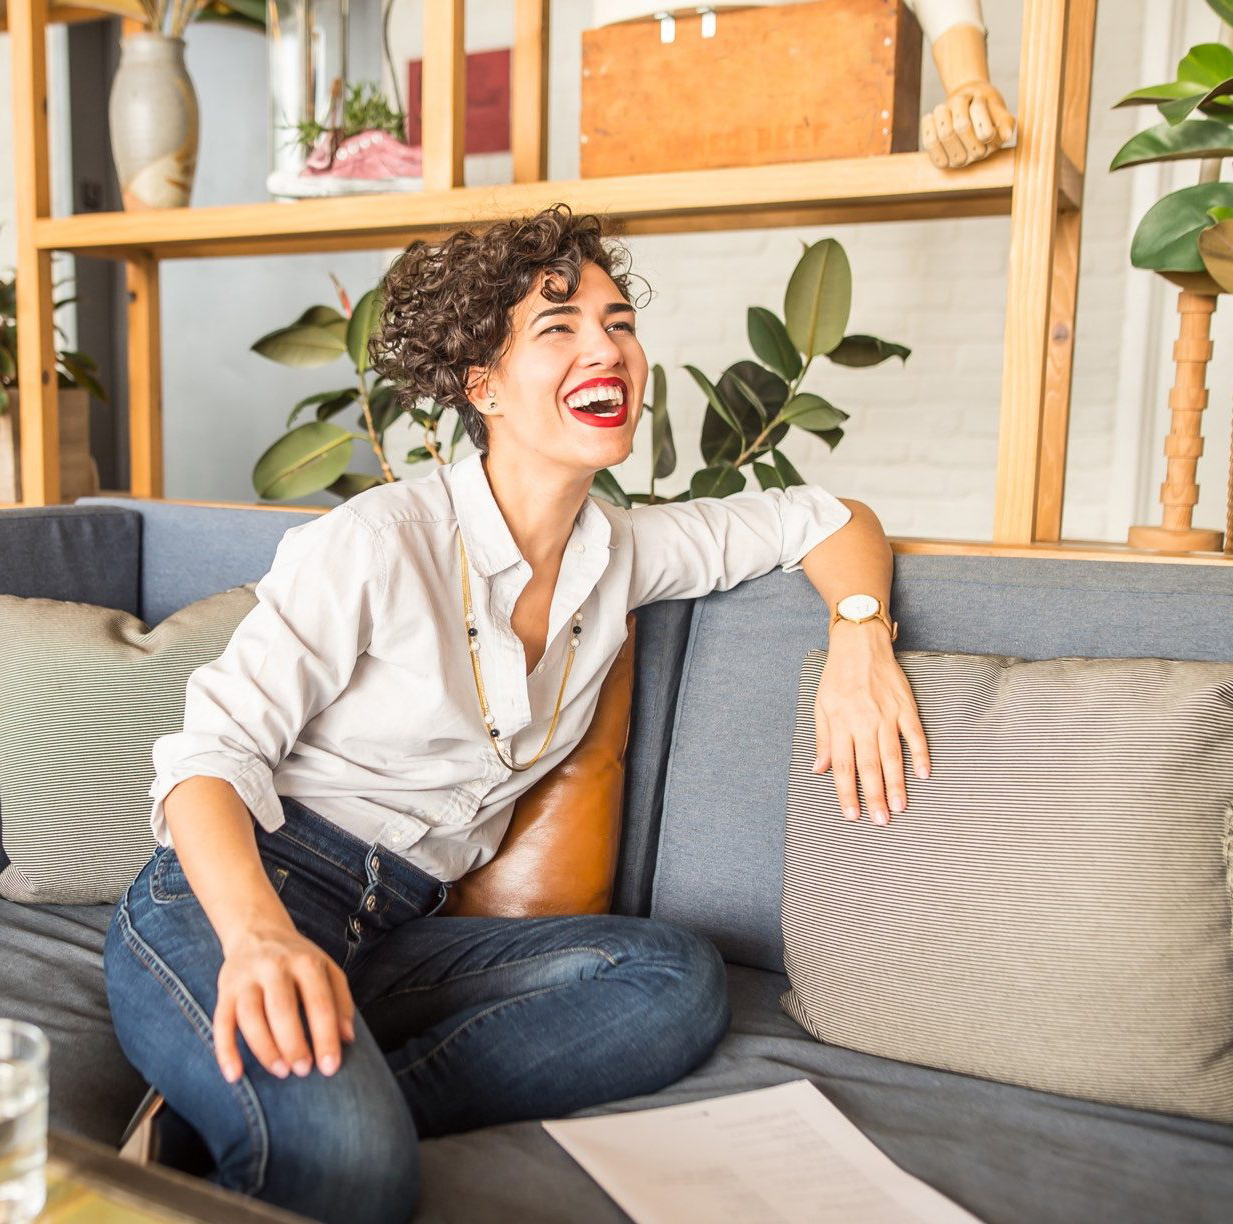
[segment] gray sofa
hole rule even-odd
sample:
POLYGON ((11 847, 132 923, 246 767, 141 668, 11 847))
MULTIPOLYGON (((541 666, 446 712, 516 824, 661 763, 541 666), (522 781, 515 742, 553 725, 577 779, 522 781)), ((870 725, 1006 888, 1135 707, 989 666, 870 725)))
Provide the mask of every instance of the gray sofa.
MULTIPOLYGON (((825 608, 804 575, 776 572, 696 601, 667 601, 641 608, 617 909, 685 924, 713 939, 729 964, 733 1023, 719 1050, 698 1071, 653 1097, 619 1102, 608 1110, 670 1104, 808 1077, 896 1162, 990 1222, 1222 1222, 1233 1218, 1233 1127, 1087 1102, 891 1061, 817 1043, 781 1012, 777 998, 785 986, 778 921, 787 772, 799 665, 807 649, 827 644, 825 608)), ((902 628, 897 649, 939 649, 1024 656, 1152 656, 1233 660, 1233 567, 945 555, 899 555, 891 604, 902 628)), ((81 601, 125 609, 153 625, 187 602, 264 574, 283 530, 309 517, 301 512, 177 505, 142 500, 87 498, 70 507, 0 511, 0 592, 81 601)), ((112 1037, 100 955, 110 906, 27 906, 0 900, 0 1012, 42 1025, 52 1039, 52 1124, 116 1145, 146 1089, 112 1037)), ((600 1221, 626 1218, 534 1121, 430 1141, 423 1146, 424 1192, 416 1221, 600 1221)))

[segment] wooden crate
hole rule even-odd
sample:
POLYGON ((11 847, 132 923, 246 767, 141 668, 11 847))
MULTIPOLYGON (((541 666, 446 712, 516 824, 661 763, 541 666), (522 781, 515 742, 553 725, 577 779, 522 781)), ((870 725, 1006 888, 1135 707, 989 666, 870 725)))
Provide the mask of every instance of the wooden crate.
POLYGON ((719 11, 713 37, 701 37, 702 16, 678 17, 674 42, 662 43, 656 20, 630 22, 583 31, 580 172, 583 178, 877 155, 917 149, 922 39, 918 22, 900 0, 819 0, 813 3, 719 11))

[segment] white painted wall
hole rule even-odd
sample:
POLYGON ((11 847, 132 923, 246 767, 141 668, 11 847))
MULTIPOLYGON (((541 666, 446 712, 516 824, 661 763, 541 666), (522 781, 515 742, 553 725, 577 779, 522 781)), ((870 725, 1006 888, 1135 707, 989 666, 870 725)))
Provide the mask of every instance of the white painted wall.
MULTIPOLYGON (((679 458, 677 474, 657 487, 676 492, 701 462, 696 441, 704 403, 683 367, 688 361, 716 377, 729 363, 751 355, 745 334, 745 308, 756 303, 778 311, 802 242, 834 235, 844 244, 853 267, 855 290, 850 327, 911 345, 912 358, 859 372, 816 361, 806 384, 851 413, 847 435, 835 451, 802 432, 784 447, 807 480, 873 505, 890 534, 980 538, 991 532, 1009 223, 1007 218, 629 238, 634 268, 656 291, 639 324, 649 358, 667 369, 679 458)), ((1063 527, 1066 538, 1122 540, 1131 521, 1155 521, 1167 408, 1175 292, 1158 277, 1129 267, 1129 242, 1137 219, 1164 190, 1156 180, 1193 181, 1194 166, 1107 173, 1112 154, 1155 112, 1110 109, 1116 98, 1137 85, 1170 76, 1177 57, 1192 42, 1213 38, 1216 21, 1204 5, 1129 0, 1100 7, 1084 219, 1068 485, 1063 527)), ((280 433, 295 399, 346 379, 345 362, 321 371, 290 372, 249 352, 250 342, 315 301, 331 301, 330 270, 356 295, 376 281, 390 253, 175 262, 163 266, 163 298, 167 495, 254 501, 250 472, 258 456, 280 433)), ((263 200, 266 165, 264 46, 251 34, 201 25, 189 30, 188 64, 202 103, 202 145, 194 205, 263 200)), ((554 0, 549 175, 555 179, 576 177, 581 32, 590 22, 586 0, 554 0)), ((1222 527, 1233 351, 1225 312, 1218 311, 1199 522, 1222 527)), ((1021 1, 985 0, 991 70, 1013 107, 1017 91, 1021 1)), ((468 51, 510 45, 513 7, 504 0, 467 0, 468 51)), ((396 61, 418 54, 420 4, 403 0, 393 38, 396 61)), ((618 474, 628 489, 648 487, 650 426, 618 474)), ((509 157, 468 158, 468 184, 508 181, 509 157)), ((11 154, 0 142, 0 217, 11 214, 11 154)), ((926 54, 923 106, 942 100, 940 84, 926 54)), ((6 40, 0 39, 0 89, 9 89, 6 40)), ((0 228, 0 263, 11 262, 11 234, 0 228)), ((375 472, 370 453, 352 467, 375 472)))

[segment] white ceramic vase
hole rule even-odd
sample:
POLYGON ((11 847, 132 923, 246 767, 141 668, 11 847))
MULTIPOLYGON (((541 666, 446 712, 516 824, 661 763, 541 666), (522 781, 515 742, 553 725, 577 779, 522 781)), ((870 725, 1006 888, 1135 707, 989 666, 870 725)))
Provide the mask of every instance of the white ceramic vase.
POLYGON ((198 144, 198 102, 184 63, 184 40, 149 31, 126 36, 121 42, 121 59, 110 91, 109 122, 112 151, 125 210, 161 209, 188 206, 195 172, 198 144))

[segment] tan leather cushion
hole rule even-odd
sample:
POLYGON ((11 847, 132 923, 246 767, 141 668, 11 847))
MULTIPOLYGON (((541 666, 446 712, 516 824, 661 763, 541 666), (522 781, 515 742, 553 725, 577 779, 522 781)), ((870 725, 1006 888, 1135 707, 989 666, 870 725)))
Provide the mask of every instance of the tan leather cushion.
POLYGON ((628 635, 603 683, 593 720, 573 752, 518 798, 512 820, 495 857, 456 882, 441 913, 451 915, 526 916, 609 912, 621 832, 625 752, 629 734, 636 616, 632 611, 627 618, 628 635))

